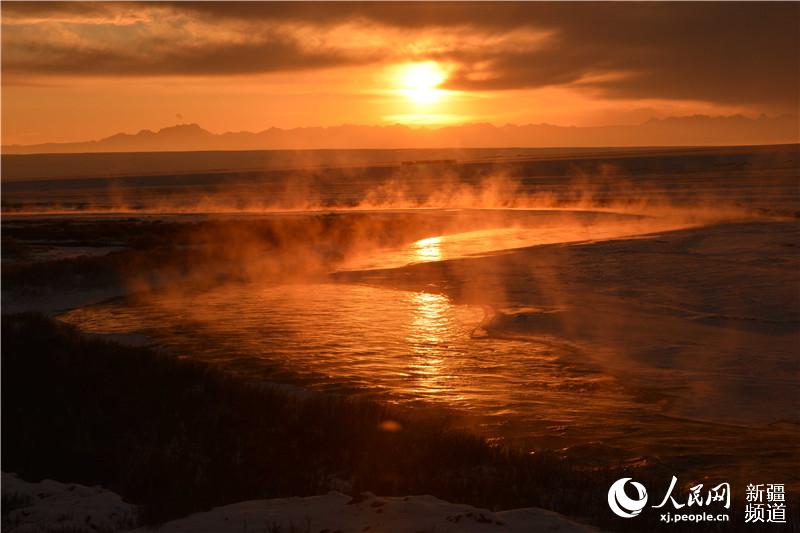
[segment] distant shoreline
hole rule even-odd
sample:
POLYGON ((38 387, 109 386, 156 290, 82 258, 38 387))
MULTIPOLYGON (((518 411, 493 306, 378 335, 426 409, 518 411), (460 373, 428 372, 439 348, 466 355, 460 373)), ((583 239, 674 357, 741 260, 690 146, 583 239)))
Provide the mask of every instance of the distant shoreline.
POLYGON ((699 155, 708 154, 727 155, 757 152, 766 153, 800 150, 800 144, 785 144, 702 146, 694 145, 625 147, 481 148, 315 149, 302 150, 288 149, 185 151, 114 152, 2 154, 2 179, 4 183, 30 181, 39 181, 96 178, 125 178, 168 175, 213 174, 300 170, 302 171, 394 167, 410 162, 419 165, 441 163, 444 159, 459 164, 500 164, 612 158, 617 159, 636 157, 699 155))

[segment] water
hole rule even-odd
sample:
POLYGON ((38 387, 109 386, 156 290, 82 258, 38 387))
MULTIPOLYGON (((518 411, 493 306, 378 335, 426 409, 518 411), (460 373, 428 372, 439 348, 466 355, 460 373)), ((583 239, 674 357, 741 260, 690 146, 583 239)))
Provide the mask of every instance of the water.
POLYGON ((800 203, 800 190, 797 186, 798 150, 792 146, 726 148, 518 149, 408 150, 356 150, 219 152, 3 155, 3 214, 54 212, 226 212, 366 206, 494 207, 624 203, 645 201, 695 205, 711 203, 795 211, 800 203), (442 166, 429 161, 456 161, 442 166))
POLYGON ((511 285, 490 261, 473 271, 463 260, 447 264, 448 280, 437 285, 413 278, 425 268, 447 260, 501 254, 522 247, 627 238, 698 226, 756 207, 776 215, 790 214, 799 204, 796 149, 774 156, 754 150, 752 155, 714 154, 518 162, 500 172, 491 163, 469 164, 445 172, 440 168, 388 166, 318 172, 220 173, 138 177, 12 183, 4 198, 8 206, 33 213, 56 210, 123 216, 185 217, 190 220, 247 217, 279 217, 274 211, 287 210, 301 225, 309 210, 337 211, 333 219, 352 232, 340 241, 293 245, 293 253, 337 258, 324 275, 291 284, 278 278, 294 269, 297 256, 264 257, 280 268, 248 268, 261 251, 244 254, 249 279, 202 289, 172 286, 135 298, 76 309, 60 317, 94 333, 142 333, 180 357, 199 358, 249 378, 375 398, 419 412, 445 410, 455 418, 455 423, 485 436, 526 447, 554 449, 593 468, 644 457, 665 463, 675 475, 712 476, 733 481, 800 483, 797 472, 798 418, 784 416, 797 399, 770 407, 771 398, 787 399, 795 388, 789 336, 769 333, 760 314, 785 303, 772 288, 781 281, 766 270, 789 260, 794 240, 780 235, 769 255, 747 235, 701 236, 680 255, 667 245, 631 256, 623 249, 582 256, 569 285, 553 285, 537 293, 525 280, 541 282, 575 263, 525 264, 511 285), (541 297, 566 297, 572 317, 617 327, 626 341, 628 329, 641 333, 640 346, 606 345, 578 334, 528 334, 515 338, 486 335, 484 324, 499 307, 491 298, 465 297, 458 290, 468 285, 479 296, 512 287, 507 296, 535 306, 541 297), (707 325, 711 315, 751 321, 761 332, 707 325), (729 275, 737 265, 763 264, 764 275, 729 275), (551 211, 524 207, 585 206, 596 211, 551 211), (718 255, 698 253, 707 242, 725 243, 718 255), (369 224, 391 213, 397 224, 369 224), (604 212, 614 207, 626 206, 628 214, 604 212), (612 302, 591 312, 605 298, 612 302))
POLYGON ((564 449, 575 459, 594 465, 656 456, 686 469, 701 468, 704 475, 731 476, 731 463, 740 471, 779 475, 788 482, 784 465, 793 461, 795 428, 778 427, 754 429, 672 418, 664 415, 664 404, 676 382, 659 389, 638 387, 635 381, 623 380, 594 364, 585 347, 547 336, 517 340, 487 338, 480 333, 487 311, 482 307, 454 304, 445 296, 423 292, 400 291, 346 284, 291 284, 250 283, 221 286, 197 293, 163 294, 156 298, 86 307, 68 313, 61 318, 86 330, 101 333, 143 332, 177 356, 197 358, 250 378, 292 383, 316 390, 363 395, 413 409, 442 409, 455 414, 457 424, 488 437, 539 449, 564 449), (758 456, 769 449, 769 463, 758 456))
POLYGON ((176 354, 204 359, 249 377, 273 378, 278 375, 320 390, 354 391, 409 407, 440 407, 459 411, 489 435, 555 433, 566 443, 581 441, 580 435, 568 436, 566 431, 580 423, 586 438, 610 433, 607 428, 620 427, 631 417, 630 398, 613 378, 577 361, 581 358, 576 348, 554 338, 543 337, 532 342, 493 339, 480 335, 487 310, 477 306, 455 305, 445 296, 423 292, 400 291, 346 284, 275 285, 254 283, 223 286, 193 294, 169 294, 128 304, 109 304, 79 309, 62 317, 89 331, 112 333, 142 331, 176 354))
POLYGON ((338 271, 391 269, 413 264, 483 256, 533 246, 587 242, 634 236, 661 231, 675 230, 690 227, 698 223, 683 217, 658 218, 640 215, 597 211, 520 209, 506 210, 433 210, 429 209, 413 212, 420 219, 447 216, 457 221, 450 226, 467 225, 482 228, 469 231, 456 231, 413 241, 403 246, 369 248, 362 252, 355 250, 337 266, 338 271))
MULTIPOLYGON (((436 292, 400 290, 344 283, 282 283, 267 276, 256 276, 248 282, 224 284, 212 288, 160 290, 135 298, 76 309, 60 318, 95 333, 144 333, 177 355, 200 358, 251 378, 290 382, 321 390, 359 393, 404 406, 444 409, 458 414, 470 426, 491 437, 534 439, 539 444, 560 447, 621 433, 636 415, 630 396, 614 377, 594 366, 580 348, 554 336, 543 336, 527 341, 489 338, 481 326, 495 314, 490 305, 462 305, 436 292)), ((453 217, 462 222, 488 218, 488 226, 505 222, 513 226, 442 234, 400 245, 374 248, 346 257, 336 266, 339 273, 360 269, 391 269, 413 264, 480 256, 528 246, 619 237, 651 230, 685 227, 684 222, 613 213, 515 210, 501 214, 494 222, 486 212, 426 211, 414 213, 416 218, 453 217)), ((298 260, 292 256, 282 259, 290 263, 298 260)))
MULTIPOLYGON (((495 311, 489 306, 459 304, 436 292, 328 282, 286 283, 256 277, 244 283, 230 283, 202 289, 178 288, 77 309, 59 317, 93 333, 143 333, 176 356, 201 359, 248 378, 292 384, 315 390, 367 396, 418 411, 433 409, 449 412, 460 425, 485 436, 532 448, 559 450, 591 466, 650 456, 702 475, 731 476, 731 463, 735 463, 737 476, 773 474, 788 483, 796 449, 797 425, 767 418, 755 426, 685 416, 679 407, 699 401, 695 385, 726 384, 727 376, 714 376, 714 370, 690 372, 679 364, 663 367, 648 361, 628 361, 616 368, 609 365, 619 354, 603 354, 609 348, 560 336, 533 333, 522 339, 489 337, 484 327, 495 311)), ((611 215, 585 214, 564 218, 562 214, 537 213, 534 226, 488 229, 442 235, 345 259, 340 270, 359 268, 393 269, 403 265, 485 255, 527 245, 609 238, 680 226, 680 222, 611 215)), ((756 400, 745 396, 737 399, 750 408, 756 400)), ((726 414, 737 408, 731 403, 726 414)))

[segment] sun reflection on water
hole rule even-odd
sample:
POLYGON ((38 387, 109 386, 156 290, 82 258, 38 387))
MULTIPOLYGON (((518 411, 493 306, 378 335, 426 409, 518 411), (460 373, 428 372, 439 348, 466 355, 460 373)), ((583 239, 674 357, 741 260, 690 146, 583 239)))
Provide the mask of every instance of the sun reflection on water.
POLYGON ((450 326, 451 305, 448 298, 442 295, 422 292, 410 294, 411 310, 410 321, 406 341, 410 349, 410 357, 408 370, 412 383, 411 390, 424 391, 429 394, 444 390, 448 387, 445 382, 449 377, 447 367, 446 352, 448 345, 448 339, 452 334, 449 330, 450 326))
POLYGON ((411 252, 416 262, 427 262, 440 260, 442 257, 442 252, 441 248, 442 240, 442 236, 440 236, 420 240, 413 243, 411 252))
MULTIPOLYGON (((439 294, 423 292, 410 293, 411 312, 409 328, 406 340, 410 348, 412 356, 408 370, 413 383, 412 388, 416 390, 423 390, 429 393, 444 389, 443 379, 447 377, 444 371, 445 360, 443 349, 446 349, 451 306, 448 298, 439 294)), ((442 258, 441 237, 431 237, 414 242, 411 250, 414 262, 423 262, 436 261, 442 258)))
POLYGON ((450 303, 447 297, 437 294, 418 292, 411 295, 413 310, 411 322, 411 334, 410 338, 418 351, 427 352, 437 349, 448 333, 447 329, 450 303))

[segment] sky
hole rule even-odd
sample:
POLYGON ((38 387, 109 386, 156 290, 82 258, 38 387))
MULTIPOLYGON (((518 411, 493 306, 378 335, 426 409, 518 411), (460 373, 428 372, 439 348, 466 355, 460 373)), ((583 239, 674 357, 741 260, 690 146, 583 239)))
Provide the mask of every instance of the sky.
POLYGON ((2 2, 2 144, 79 141, 182 123, 197 123, 214 133, 347 124, 386 124, 435 125, 470 123, 515 124, 543 123, 580 126, 641 123, 650 119, 698 114, 759 116, 797 113, 800 78, 800 3, 311 3, 90 3, 2 2))

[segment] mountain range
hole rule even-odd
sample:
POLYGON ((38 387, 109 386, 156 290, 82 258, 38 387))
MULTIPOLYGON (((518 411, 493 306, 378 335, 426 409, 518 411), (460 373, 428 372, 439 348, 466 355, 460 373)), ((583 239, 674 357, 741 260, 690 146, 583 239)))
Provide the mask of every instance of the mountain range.
POLYGON ((780 144, 800 142, 800 126, 796 115, 750 118, 739 115, 714 117, 703 115, 652 119, 639 125, 581 127, 544 124, 510 125, 499 126, 483 123, 436 127, 412 127, 404 125, 369 126, 347 125, 328 127, 306 127, 289 129, 271 128, 258 132, 229 132, 217 134, 208 131, 196 124, 180 124, 155 131, 143 130, 135 134, 121 133, 93 141, 28 145, 2 145, 2 154, 127 152, 260 150, 271 149, 368 149, 407 148, 592 147, 611 146, 687 146, 780 144))

